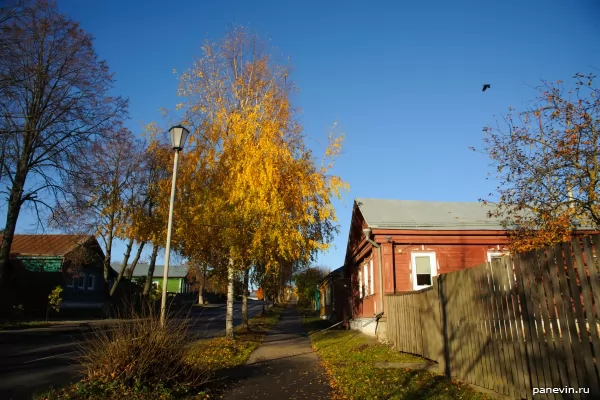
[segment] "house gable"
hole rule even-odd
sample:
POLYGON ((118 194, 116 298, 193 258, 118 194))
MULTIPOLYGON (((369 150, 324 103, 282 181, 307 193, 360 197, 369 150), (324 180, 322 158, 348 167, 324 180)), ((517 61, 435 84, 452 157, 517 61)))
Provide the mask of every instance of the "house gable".
POLYGON ((11 259, 19 261, 15 264, 21 266, 26 270, 34 272, 59 272, 67 270, 92 269, 101 269, 104 258, 104 254, 95 237, 90 235, 73 235, 51 234, 45 235, 15 234, 13 240, 10 253, 11 259))
POLYGON ((352 214, 345 260, 345 264, 350 264, 366 243, 362 230, 368 226, 368 225, 360 210, 357 200, 355 200, 352 214))

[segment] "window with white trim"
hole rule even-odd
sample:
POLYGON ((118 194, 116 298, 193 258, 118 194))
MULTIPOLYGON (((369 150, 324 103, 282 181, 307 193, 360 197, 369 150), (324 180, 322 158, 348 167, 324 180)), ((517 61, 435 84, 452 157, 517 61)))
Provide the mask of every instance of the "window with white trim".
POLYGON ((500 259, 505 256, 509 254, 508 253, 502 252, 492 252, 488 251, 487 254, 487 262, 491 262, 500 259))
POLYGON ((87 278, 87 289, 90 290, 94 290, 95 286, 95 276, 93 275, 88 275, 87 278))
POLYGON ((363 298, 363 287, 362 272, 360 268, 359 269, 358 273, 359 287, 359 298, 363 298))
POLYGON ((85 288, 85 274, 79 274, 77 280, 78 284, 78 288, 83 289, 85 288))
POLYGON ((431 286, 433 282, 431 278, 437 275, 437 261, 435 252, 413 252, 411 255, 411 265, 413 289, 418 290, 431 286))
POLYGON ((370 292, 368 293, 373 294, 375 293, 374 287, 374 283, 373 266, 373 261, 371 258, 370 263, 370 292))
POLYGON ((366 264, 363 266, 364 272, 364 290, 365 296, 367 296, 371 294, 369 290, 370 280, 371 277, 369 275, 368 264, 366 264))

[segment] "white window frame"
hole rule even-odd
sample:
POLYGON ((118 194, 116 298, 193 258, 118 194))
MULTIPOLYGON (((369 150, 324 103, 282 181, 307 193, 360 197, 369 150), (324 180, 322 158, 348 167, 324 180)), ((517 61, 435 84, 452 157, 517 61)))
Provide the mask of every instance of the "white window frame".
POLYGON ((411 252, 411 273, 413 286, 413 290, 418 290, 426 288, 432 285, 417 285, 416 262, 416 257, 425 256, 430 256, 431 276, 433 282, 433 277, 437 276, 437 271, 438 269, 436 253, 434 252, 411 252))
POLYGON ((359 267, 358 270, 359 289, 359 298, 363 298, 363 289, 362 272, 362 268, 359 267))
POLYGON ((364 287, 365 297, 370 295, 371 294, 369 290, 369 277, 370 279, 368 268, 368 264, 364 264, 363 268, 364 272, 364 287))
POLYGON ((487 254, 487 262, 491 263, 492 261, 492 257, 502 257, 508 255, 508 252, 492 251, 488 251, 487 254))
POLYGON ((77 287, 80 289, 85 289, 86 285, 86 278, 87 278, 86 274, 79 274, 77 278, 78 282, 77 283, 77 287))
POLYGON ((95 276, 93 275, 87 275, 86 277, 86 281, 87 285, 86 286, 87 290, 94 290, 95 288, 95 276), (91 279, 91 286, 90 283, 90 277, 91 279))
POLYGON ((370 294, 374 294, 375 293, 374 286, 374 282, 373 265, 373 261, 371 258, 370 263, 370 278, 371 276, 370 285, 370 294))

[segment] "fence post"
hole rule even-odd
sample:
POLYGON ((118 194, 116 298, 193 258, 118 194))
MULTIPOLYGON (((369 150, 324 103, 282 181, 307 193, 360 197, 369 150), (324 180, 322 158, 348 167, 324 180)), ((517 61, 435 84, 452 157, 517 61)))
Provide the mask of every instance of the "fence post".
POLYGON ((435 328, 431 336, 432 342, 431 344, 432 350, 431 354, 435 355, 436 357, 435 361, 438 362, 440 371, 449 377, 449 370, 447 342, 446 338, 447 332, 445 313, 445 300, 443 290, 443 285, 444 275, 433 277, 433 305, 432 303, 434 326, 435 328))

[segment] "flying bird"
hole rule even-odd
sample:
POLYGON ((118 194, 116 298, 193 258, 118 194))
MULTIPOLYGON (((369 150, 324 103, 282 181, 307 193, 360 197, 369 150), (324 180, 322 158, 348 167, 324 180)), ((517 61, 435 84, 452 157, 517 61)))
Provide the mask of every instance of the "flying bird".
POLYGON ((482 90, 482 92, 487 91, 485 90, 491 88, 491 85, 489 84, 484 84, 482 90))

